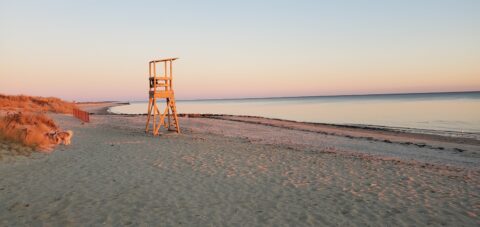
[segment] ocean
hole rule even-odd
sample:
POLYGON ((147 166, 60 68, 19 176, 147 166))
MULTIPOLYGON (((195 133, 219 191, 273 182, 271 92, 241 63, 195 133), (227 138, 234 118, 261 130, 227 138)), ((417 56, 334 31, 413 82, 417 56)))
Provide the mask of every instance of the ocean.
MULTIPOLYGON (((198 100, 177 100, 177 110, 182 113, 222 114, 256 116, 304 122, 324 123, 333 124, 392 128, 398 130, 414 130, 437 134, 450 134, 477 138, 480 134, 480 92, 453 92, 449 93, 392 94, 378 95, 319 96, 297 97, 265 98, 233 99, 198 100)), ((132 102, 128 105, 113 107, 108 111, 119 114, 146 114, 148 102, 132 102)))

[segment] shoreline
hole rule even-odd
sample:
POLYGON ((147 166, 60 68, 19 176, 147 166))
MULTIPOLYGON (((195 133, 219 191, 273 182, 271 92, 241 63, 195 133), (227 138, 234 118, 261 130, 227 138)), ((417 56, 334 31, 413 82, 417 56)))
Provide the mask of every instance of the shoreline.
POLYGON ((30 225, 48 225, 61 226, 81 223, 85 225, 156 225, 160 219, 164 225, 249 225, 331 226, 340 223, 344 225, 388 226, 411 225, 452 225, 474 226, 478 223, 480 195, 480 161, 479 146, 419 137, 407 137, 402 134, 356 129, 311 125, 267 119, 232 117, 202 118, 180 117, 181 135, 162 129, 160 137, 144 133, 146 116, 103 115, 106 107, 117 103, 83 106, 93 113, 89 124, 65 114, 48 114, 64 129, 75 131, 71 146, 60 145, 51 155, 39 154, 2 162, 0 166, 0 209, 0 223, 7 226, 30 225), (424 143, 424 146, 401 144, 401 141, 424 143), (462 152, 454 152, 455 146, 466 150, 462 152), (445 149, 433 149, 440 146, 445 149), (388 137, 390 142, 383 141, 388 137))
MULTIPOLYGON (((371 132, 386 133, 393 135, 402 135, 414 137, 421 137, 426 139, 430 139, 442 141, 447 141, 461 143, 465 143, 473 145, 480 145, 480 135, 477 133, 464 132, 441 130, 433 130, 416 128, 398 127, 382 126, 378 125, 356 124, 334 124, 328 123, 306 122, 267 117, 244 115, 216 114, 186 113, 179 113, 178 117, 195 118, 205 118, 218 119, 243 122, 245 123, 260 124, 276 127, 285 127, 284 124, 292 124, 323 127, 326 128, 333 128, 341 130, 363 130, 371 132), (464 136, 452 136, 459 133, 464 136), (249 120, 251 119, 257 119, 255 120, 249 120)), ((130 105, 130 103, 124 103, 110 102, 111 105, 103 108, 100 114, 111 115, 126 116, 130 117, 137 116, 147 116, 147 114, 127 114, 110 112, 111 107, 126 105, 130 105)), ((295 129, 295 127, 290 127, 290 129, 295 129)))
POLYGON ((127 105, 130 105, 130 102, 123 102, 109 101, 106 101, 102 102, 94 102, 76 103, 78 107, 79 107, 83 110, 89 112, 90 114, 101 115, 107 115, 114 114, 109 111, 111 107, 127 105))
MULTIPOLYGON (((411 159, 414 163, 419 161, 420 165, 427 164, 446 166, 451 164, 446 164, 451 157, 445 153, 459 154, 466 156, 480 156, 480 140, 472 138, 454 137, 439 135, 395 130, 387 127, 383 128, 353 125, 343 125, 320 123, 300 122, 288 120, 249 116, 218 114, 179 114, 181 128, 182 126, 182 121, 188 120, 199 121, 205 120, 222 121, 234 123, 239 123, 238 127, 245 128, 245 124, 254 127, 270 127, 288 131, 293 134, 300 133, 312 133, 322 136, 326 136, 345 139, 347 144, 349 141, 363 143, 373 143, 384 146, 399 146, 406 149, 419 150, 427 150, 431 153, 423 156, 428 158, 419 159, 418 155, 414 153, 408 154, 404 154, 401 152, 391 153, 379 151, 375 152, 369 152, 367 146, 365 151, 351 150, 345 150, 339 153, 361 157, 376 158, 383 160, 404 160, 411 159), (434 157, 440 151, 447 161, 444 163, 434 163, 428 160, 443 160, 434 157)), ((103 102, 90 106, 86 105, 92 114, 97 115, 116 116, 137 119, 146 118, 147 114, 119 114, 108 111, 110 107, 126 105, 130 103, 110 102, 107 103, 103 102)), ((245 131, 240 135, 223 130, 219 129, 223 133, 213 132, 207 132, 227 136, 249 138, 249 132, 245 131)), ((471 164, 464 165, 457 163, 453 167, 480 169, 476 166, 471 164)), ((295 148, 293 144, 284 144, 276 142, 271 142, 270 145, 280 145, 295 148)), ((309 146, 314 140, 301 145, 304 146, 309 146)), ((219 127, 220 123, 216 123, 211 127, 219 127)), ((266 138, 254 138, 253 141, 258 140, 263 140, 266 138)), ((229 131, 234 131, 239 129, 232 129, 229 131)))

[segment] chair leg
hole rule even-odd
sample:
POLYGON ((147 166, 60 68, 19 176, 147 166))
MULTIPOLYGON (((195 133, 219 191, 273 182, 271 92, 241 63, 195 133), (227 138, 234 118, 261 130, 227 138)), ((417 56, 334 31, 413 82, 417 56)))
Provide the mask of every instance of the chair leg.
POLYGON ((177 113, 175 100, 172 97, 172 99, 168 101, 170 101, 169 105, 170 103, 170 107, 172 110, 173 117, 174 119, 174 123, 176 128, 176 132, 179 133, 180 133, 180 128, 179 124, 178 117, 177 113))
POLYGON ((158 108, 156 104, 156 102, 154 99, 153 104, 153 113, 154 111, 153 120, 153 134, 154 136, 158 134, 156 134, 157 129, 156 120, 158 112, 158 108))
POLYGON ((152 98, 150 98, 149 101, 148 108, 147 121, 145 129, 145 132, 148 133, 149 126, 150 116, 151 118, 152 104, 152 98))
POLYGON ((158 108, 155 98, 150 98, 149 100, 147 117, 147 121, 145 131, 147 134, 149 131, 150 121, 153 116, 152 122, 153 126, 152 132, 154 136, 158 135, 161 127, 164 126, 167 130, 171 131, 175 131, 180 134, 180 129, 176 107, 175 100, 174 98, 167 98, 167 104, 165 109, 162 114, 158 108), (172 123, 175 127, 175 129, 172 129, 172 123), (159 119, 157 123, 157 115, 159 119))
MULTIPOLYGON (((171 128, 171 115, 170 108, 168 108, 168 129, 170 132, 171 128)), ((168 97, 167 100, 167 108, 168 106, 170 101, 168 97)))

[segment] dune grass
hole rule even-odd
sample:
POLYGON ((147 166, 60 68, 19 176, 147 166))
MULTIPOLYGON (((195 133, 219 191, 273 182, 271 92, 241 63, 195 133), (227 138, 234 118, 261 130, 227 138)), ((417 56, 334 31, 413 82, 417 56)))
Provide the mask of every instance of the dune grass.
POLYGON ((1 131, 0 136, 4 140, 17 142, 40 151, 50 151, 54 145, 54 141, 50 140, 46 135, 48 132, 58 130, 58 127, 53 120, 42 113, 26 113, 21 112, 17 113, 10 113, 0 119, 0 129, 1 131))
POLYGON ((75 106, 75 104, 70 102, 65 101, 58 98, 52 97, 40 97, 20 95, 14 96, 0 94, 0 109, 6 111, 11 111, 34 112, 43 112, 66 113, 72 113, 75 106))
MULTIPOLYGON (((14 96, 4 95, 0 94, 0 141, 3 144, 10 144, 23 145, 26 151, 50 152, 56 146, 55 141, 51 140, 46 134, 52 131, 60 129, 53 120, 46 115, 47 112, 60 113, 64 113, 68 114, 73 112, 75 104, 53 97, 34 97, 22 95, 14 96)), ((30 152, 13 152, 19 154, 28 155, 30 152)), ((2 146, 5 147, 12 147, 10 146, 2 146)))

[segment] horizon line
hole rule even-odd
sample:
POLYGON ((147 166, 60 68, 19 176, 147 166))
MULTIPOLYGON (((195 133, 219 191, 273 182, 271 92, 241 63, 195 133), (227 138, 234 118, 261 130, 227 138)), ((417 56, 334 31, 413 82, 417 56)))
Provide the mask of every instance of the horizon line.
MULTIPOLYGON (((445 94, 468 93, 480 93, 480 90, 474 90, 472 91, 449 91, 427 92, 418 92, 396 93, 377 93, 357 94, 353 94, 331 95, 318 95, 296 96, 280 96, 260 97, 256 97, 234 98, 216 98, 194 99, 179 99, 176 101, 203 101, 226 100, 244 100, 267 99, 271 99, 294 98, 303 98, 326 97, 341 97, 364 96, 384 96, 407 95, 417 95, 440 94, 445 94)), ((122 101, 125 102, 142 102, 147 100, 135 100, 133 101, 122 101)), ((110 101, 113 102, 123 102, 121 101, 110 101)), ((98 101, 101 102, 110 102, 108 101, 98 101)))

